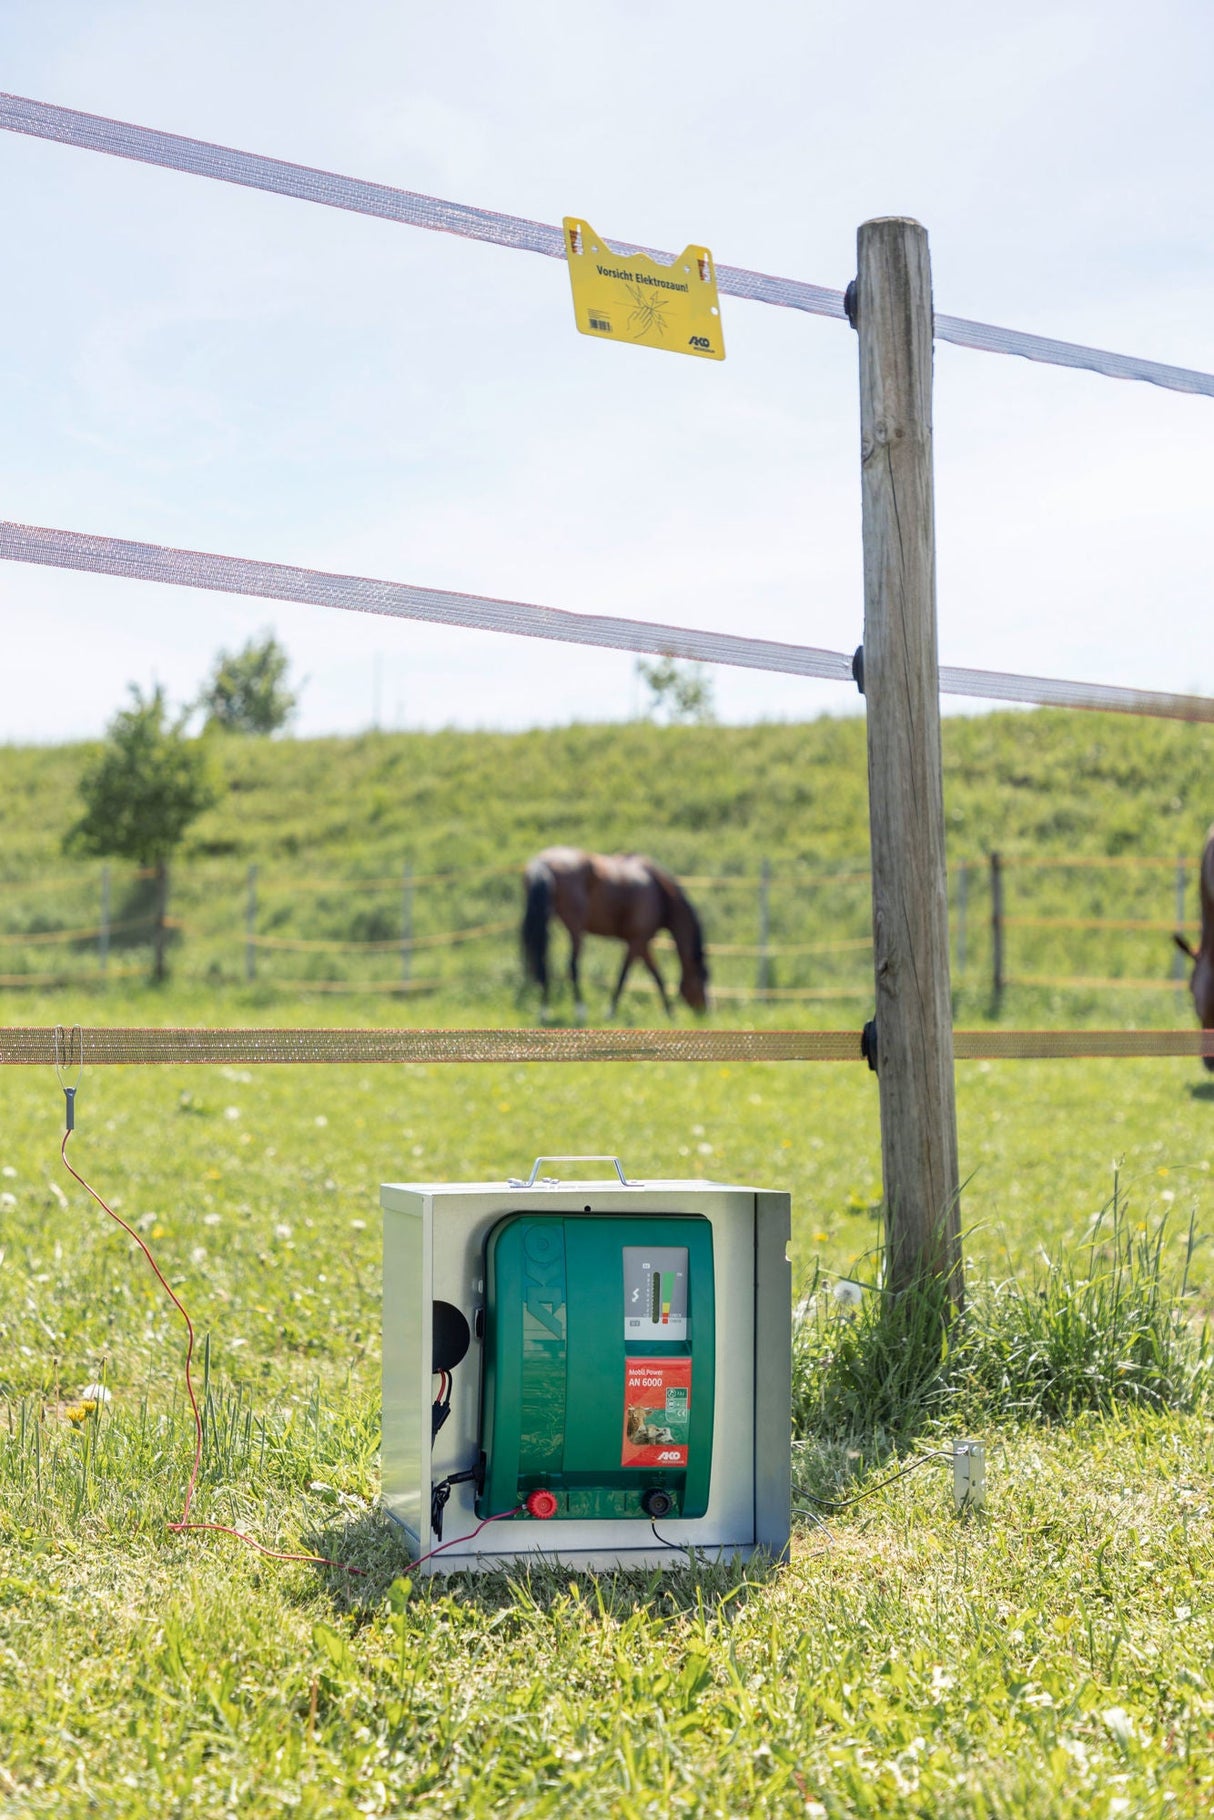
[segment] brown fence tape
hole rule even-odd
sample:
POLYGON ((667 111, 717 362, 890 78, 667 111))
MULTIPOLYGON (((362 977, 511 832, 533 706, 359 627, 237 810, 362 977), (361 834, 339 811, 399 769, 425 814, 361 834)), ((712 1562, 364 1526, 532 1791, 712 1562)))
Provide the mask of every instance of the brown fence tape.
POLYGON ((245 938, 247 945, 268 949, 295 951, 326 951, 360 953, 387 952, 399 953, 402 948, 421 948, 454 945, 502 933, 515 927, 515 918, 454 930, 418 936, 398 936, 384 940, 346 941, 338 939, 284 938, 250 935, 245 938))
POLYGON ((1002 918, 1005 927, 1051 928, 1088 931, 1142 931, 1169 934, 1180 928, 1182 932, 1187 928, 1196 936, 1200 926, 1195 922, 1184 923, 1175 918, 1159 919, 1012 915, 1002 918))
MULTIPOLYGON (((68 943, 76 940, 95 939, 107 933, 112 935, 138 927, 151 927, 152 917, 145 915, 136 918, 88 927, 36 932, 7 932, 0 935, 0 945, 25 946, 68 943)), ((179 920, 165 918, 166 927, 183 928, 179 920)))
MULTIPOLYGON (((414 1063, 643 1061, 859 1061, 859 1031, 827 1031, 535 1029, 531 1028, 474 1030, 265 1028, 187 1029, 78 1027, 58 1029, 59 1061, 88 1066, 239 1063, 414 1063)), ((1093 1057, 1214 1057, 1214 1031, 1189 1030, 1035 1031, 955 1031, 954 1049, 957 1060, 1093 1057)), ((56 1027, 0 1028, 0 1064, 53 1066, 56 1060, 56 1027)))
POLYGON ((1005 976, 1004 987, 1028 987, 1080 991, 1130 990, 1142 992, 1188 990, 1184 978, 1129 977, 1028 975, 1018 974, 1005 976))

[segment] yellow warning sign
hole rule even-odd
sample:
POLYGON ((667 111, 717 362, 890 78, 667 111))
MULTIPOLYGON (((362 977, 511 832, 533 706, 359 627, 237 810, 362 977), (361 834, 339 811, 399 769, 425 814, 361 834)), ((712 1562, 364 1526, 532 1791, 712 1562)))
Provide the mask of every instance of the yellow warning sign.
POLYGON ((669 266, 642 254, 624 256, 611 251, 604 240, 582 220, 566 217, 563 222, 577 329, 584 334, 718 360, 725 357, 714 264, 707 248, 690 246, 669 266))

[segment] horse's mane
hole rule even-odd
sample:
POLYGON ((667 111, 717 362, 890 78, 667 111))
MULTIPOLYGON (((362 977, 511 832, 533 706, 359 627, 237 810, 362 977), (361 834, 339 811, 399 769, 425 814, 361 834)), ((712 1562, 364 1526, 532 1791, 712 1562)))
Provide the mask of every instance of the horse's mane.
POLYGON ((681 932, 685 936, 691 958, 705 983, 710 978, 701 923, 693 905, 673 875, 650 860, 645 860, 646 867, 662 895, 664 910, 664 926, 670 928, 677 941, 681 932))

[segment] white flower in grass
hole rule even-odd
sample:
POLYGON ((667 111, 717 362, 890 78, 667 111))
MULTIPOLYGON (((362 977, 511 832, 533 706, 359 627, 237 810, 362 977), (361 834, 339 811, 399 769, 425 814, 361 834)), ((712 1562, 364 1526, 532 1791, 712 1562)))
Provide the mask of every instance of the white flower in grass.
POLYGON ((99 1404, 108 1404, 112 1399, 111 1392, 106 1386, 100 1383, 90 1383, 84 1387, 79 1394, 82 1401, 89 1401, 99 1404))
POLYGON ((221 1215, 216 1212, 212 1212, 205 1215, 202 1223, 207 1226, 215 1226, 221 1222, 221 1215))
POLYGON ((321 1114, 316 1116, 314 1121, 316 1126, 322 1128, 327 1127, 328 1120, 326 1115, 321 1114))
POLYGON ((1132 1742, 1134 1735, 1134 1726, 1131 1718, 1124 1708, 1115 1706, 1104 1710, 1101 1715, 1102 1720, 1106 1727, 1122 1746, 1126 1747, 1132 1742))
POLYGON ((349 1222, 353 1230, 358 1231, 366 1230, 366 1223, 364 1220, 355 1218, 349 1222))
POLYGON ((293 1228, 287 1222, 281 1222, 275 1225, 274 1233, 276 1238, 285 1241, 292 1237, 293 1228))
POLYGON ((15 1167, 5 1164, 0 1171, 0 1175, 6 1178, 15 1178, 18 1173, 15 1167))
POLYGON ((15 1209, 18 1203, 16 1196, 9 1192, 4 1192, 0 1194, 0 1209, 8 1210, 15 1209))
POLYGON ((237 1120, 242 1116, 241 1109, 237 1106, 229 1106, 225 1108, 225 1118, 231 1121, 237 1120))
POLYGON ((199 1266, 205 1262, 207 1254, 205 1248, 201 1246, 196 1246, 191 1251, 190 1256, 190 1260, 193 1265, 199 1266))
POLYGON ((858 1306, 863 1301, 863 1288, 852 1280, 840 1279, 835 1283, 832 1293, 837 1304, 842 1308, 850 1308, 858 1306))

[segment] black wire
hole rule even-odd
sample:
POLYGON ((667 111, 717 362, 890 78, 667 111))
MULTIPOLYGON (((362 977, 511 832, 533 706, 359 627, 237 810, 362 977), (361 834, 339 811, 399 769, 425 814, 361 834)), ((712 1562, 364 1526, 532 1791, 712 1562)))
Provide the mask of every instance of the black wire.
POLYGON ((938 1459, 952 1459, 954 1455, 941 1451, 936 1451, 916 1456, 912 1462, 849 1498, 838 1500, 830 1500, 821 1498, 810 1492, 802 1492, 815 1505, 828 1510, 843 1510, 859 1502, 909 1474, 930 1461, 938 1459))
POLYGON ((651 1530, 656 1540, 664 1547, 682 1553, 688 1553, 688 1545, 675 1544, 660 1536, 656 1528, 656 1523, 651 1522, 651 1530))

